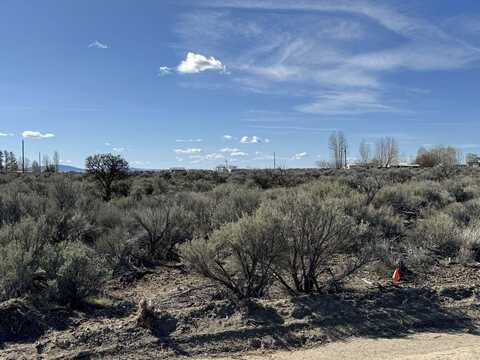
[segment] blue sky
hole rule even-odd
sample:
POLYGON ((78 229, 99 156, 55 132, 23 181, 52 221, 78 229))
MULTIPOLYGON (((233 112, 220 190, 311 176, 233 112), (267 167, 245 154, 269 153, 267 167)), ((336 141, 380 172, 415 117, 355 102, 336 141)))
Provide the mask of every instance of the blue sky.
POLYGON ((37 152, 48 153, 58 150, 64 163, 81 166, 89 154, 100 152, 119 152, 135 167, 150 168, 186 167, 211 168, 227 160, 242 167, 264 167, 272 165, 272 154, 276 151, 278 163, 290 167, 312 167, 317 160, 328 158, 327 136, 334 130, 343 130, 349 140, 349 157, 354 160, 361 139, 373 143, 381 136, 392 136, 398 139, 402 156, 407 159, 422 145, 447 144, 459 147, 464 152, 480 152, 478 86, 480 78, 480 2, 473 0, 438 1, 236 0, 52 1, 3 0, 0 5, 0 147, 19 152, 22 135, 25 131, 27 156, 35 159, 37 152))

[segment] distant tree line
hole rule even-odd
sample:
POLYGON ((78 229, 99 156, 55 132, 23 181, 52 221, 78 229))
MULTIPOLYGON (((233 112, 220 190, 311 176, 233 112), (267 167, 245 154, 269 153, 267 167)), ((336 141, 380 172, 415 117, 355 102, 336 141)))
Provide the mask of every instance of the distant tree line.
MULTIPOLYGON (((342 131, 334 131, 329 138, 329 146, 330 156, 329 160, 322 160, 317 162, 317 166, 321 168, 328 168, 341 169, 349 167, 352 163, 366 167, 388 168, 400 164, 401 160, 398 140, 393 137, 386 136, 378 139, 375 143, 369 143, 364 139, 360 142, 358 150, 358 157, 353 161, 349 163, 348 158, 348 141, 345 135, 342 131)), ((430 148, 422 147, 418 150, 415 160, 410 163, 419 165, 421 167, 433 167, 438 166, 447 167, 456 165, 461 163, 462 159, 461 151, 451 146, 441 145, 437 145, 430 148)), ((477 159, 476 155, 469 153, 467 161, 471 161, 477 159)))
POLYGON ((14 172, 18 171, 18 165, 16 157, 14 153, 6 150, 2 151, 0 151, 0 173, 7 173, 14 172))
POLYGON ((44 155, 40 160, 40 162, 36 160, 32 161, 27 158, 24 159, 21 157, 17 159, 17 156, 11 151, 5 150, 0 152, 0 173, 6 174, 11 173, 18 172, 24 170, 27 172, 38 173, 45 172, 50 173, 54 173, 59 172, 60 164, 60 156, 58 151, 54 152, 52 159, 47 155, 44 155))

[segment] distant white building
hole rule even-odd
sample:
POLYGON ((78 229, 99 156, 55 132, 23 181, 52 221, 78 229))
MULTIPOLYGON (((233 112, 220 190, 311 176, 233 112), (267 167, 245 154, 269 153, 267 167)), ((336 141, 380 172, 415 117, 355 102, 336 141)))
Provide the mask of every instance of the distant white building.
POLYGON ((219 172, 226 172, 231 173, 233 171, 237 170, 238 168, 237 166, 229 165, 220 165, 216 167, 216 171, 219 172))
POLYGON ((466 163, 468 167, 480 167, 480 156, 473 154, 468 154, 466 159, 466 163))

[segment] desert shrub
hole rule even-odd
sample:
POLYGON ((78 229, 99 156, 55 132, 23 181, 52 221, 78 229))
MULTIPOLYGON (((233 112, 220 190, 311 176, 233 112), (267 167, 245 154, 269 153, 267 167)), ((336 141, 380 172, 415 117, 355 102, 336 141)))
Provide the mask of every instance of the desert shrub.
POLYGON ((260 195, 260 191, 256 189, 247 188, 240 186, 235 186, 231 184, 227 184, 217 186, 210 195, 213 199, 215 203, 215 207, 212 216, 212 223, 214 228, 218 228, 224 224, 236 221, 243 216, 253 214, 260 204, 261 197, 260 195))
POLYGON ((421 178, 424 180, 437 181, 441 181, 455 177, 459 172, 460 170, 455 166, 448 165, 446 166, 436 166, 428 170, 427 170, 423 173, 421 178))
POLYGON ((97 293, 101 288, 108 274, 105 269, 105 263, 92 249, 79 242, 70 242, 51 249, 47 256, 55 261, 50 263, 49 273, 54 282, 51 288, 51 295, 57 301, 74 307, 80 305, 88 297, 97 293))
POLYGON ((477 222, 462 230, 459 237, 460 243, 460 248, 458 254, 458 260, 463 263, 474 261, 480 261, 480 222, 477 222))
POLYGON ((389 206, 385 206, 378 208, 371 206, 365 206, 359 208, 351 215, 357 218, 357 222, 363 221, 369 228, 365 235, 373 239, 379 237, 386 239, 398 239, 405 233, 405 226, 401 217, 394 212, 393 208, 389 206))
POLYGON ((204 192, 211 191, 214 187, 214 185, 206 180, 202 179, 199 179, 193 183, 193 191, 198 192, 204 192))
POLYGON ((142 179, 134 181, 132 186, 131 189, 131 196, 135 198, 137 200, 139 200, 143 197, 152 195, 155 191, 155 187, 153 182, 149 179, 142 178, 142 179))
POLYGON ((274 183, 272 173, 265 171, 259 170, 255 170, 249 174, 249 179, 247 179, 257 186, 263 189, 266 189, 271 188, 274 183))
POLYGON ((460 231, 453 218, 444 213, 438 213, 426 219, 419 220, 414 231, 414 240, 416 245, 429 251, 432 255, 436 255, 442 257, 452 257, 456 256, 460 247, 460 231))
POLYGON ((437 183, 433 182, 409 182, 409 183, 394 185, 386 187, 379 192, 372 203, 378 208, 384 206, 391 206, 396 213, 408 219, 415 219, 421 215, 421 211, 430 207, 436 209, 442 208, 455 200, 437 183))
POLYGON ((453 179, 447 180, 444 185, 447 191, 454 197, 457 202, 465 202, 471 200, 480 196, 480 189, 477 184, 474 183, 472 179, 467 177, 468 178, 453 179))
POLYGON ((21 192, 14 188, 7 188, 0 194, 0 226, 3 224, 14 224, 21 221, 22 218, 27 217, 37 217, 45 211, 46 205, 46 199, 32 192, 21 192))
POLYGON ((354 189, 361 193, 365 194, 366 198, 366 205, 370 204, 373 200, 378 192, 387 184, 382 172, 378 170, 373 170, 370 172, 357 172, 343 178, 342 181, 354 189))
POLYGON ((15 225, 4 226, 0 231, 0 300, 5 300, 14 297, 19 297, 29 294, 34 288, 34 275, 39 270, 45 247, 48 240, 45 231, 45 225, 44 220, 36 221, 30 217, 15 225))
POLYGON ((470 219, 477 220, 475 219, 480 219, 480 199, 473 199, 463 204, 470 219))
POLYGON ((454 219, 459 226, 465 226, 480 219, 480 199, 475 199, 462 203, 454 203, 447 206, 443 211, 454 219))
POLYGON ((469 224, 471 220, 471 216, 469 214, 467 209, 464 204, 456 202, 447 206, 443 211, 443 212, 451 217, 455 222, 458 226, 465 226, 469 224))
POLYGON ((155 195, 166 194, 168 191, 169 193, 170 185, 168 181, 165 177, 164 177, 160 175, 156 175, 153 180, 154 188, 154 193, 155 195))
POLYGON ((195 239, 182 247, 182 256, 187 265, 200 274, 222 286, 240 299, 263 296, 268 286, 272 283, 273 275, 273 264, 283 251, 283 244, 279 237, 280 228, 271 217, 266 216, 260 211, 254 215, 245 216, 235 223, 226 224, 214 232, 209 239, 195 239))
POLYGON ((67 179, 63 177, 56 177, 49 183, 48 190, 48 194, 47 194, 49 201, 51 207, 55 207, 62 211, 75 210, 77 202, 79 198, 80 190, 78 186, 67 179))
POLYGON ((146 234, 145 241, 148 256, 153 260, 170 260, 176 257, 174 250, 176 245, 188 238, 192 230, 188 227, 191 222, 187 212, 182 209, 171 197, 159 197, 143 202, 133 214, 135 220, 140 227, 146 234))
POLYGON ((389 170, 385 173, 384 178, 387 183, 406 183, 410 181, 414 178, 414 172, 410 169, 401 169, 403 168, 397 169, 394 168, 389 170))
POLYGON ((101 229, 113 229, 120 226, 124 223, 125 212, 117 207, 110 204, 101 204, 97 210, 95 215, 95 219, 94 223, 101 229))
POLYGON ((299 191, 307 192, 313 197, 320 201, 327 198, 348 199, 354 196, 358 193, 349 187, 337 181, 323 181, 325 182, 316 181, 314 182, 305 184, 298 187, 299 191))
POLYGON ((331 197, 326 189, 330 188, 340 191, 338 184, 317 184, 304 189, 287 191, 284 195, 276 201, 264 204, 263 210, 268 218, 274 218, 281 228, 284 246, 287 250, 283 252, 283 257, 276 262, 277 275, 282 284, 292 291, 310 293, 321 288, 319 277, 326 272, 332 274, 333 278, 340 274, 334 274, 329 267, 333 256, 350 248, 357 238, 360 238, 363 231, 362 226, 358 226, 353 218, 346 214, 343 201, 337 197, 334 190, 331 197), (294 289, 290 288, 289 283, 293 283, 294 289))
POLYGON ((81 213, 72 211, 68 212, 63 212, 58 209, 52 208, 45 213, 46 224, 50 242, 57 242, 83 240, 88 242, 90 238, 91 232, 90 226, 85 218, 81 213))
POLYGON ((103 258, 108 266, 113 271, 114 275, 130 268, 130 262, 135 260, 134 257, 136 256, 135 251, 134 244, 129 241, 129 234, 125 228, 121 227, 106 232, 99 237, 94 244, 96 252, 103 258))
POLYGON ((129 181, 125 180, 120 180, 122 181, 118 181, 112 185, 112 193, 117 197, 125 197, 130 195, 131 189, 131 185, 129 181))
POLYGON ((213 215, 215 208, 215 203, 213 198, 207 194, 190 192, 184 192, 176 194, 175 201, 184 211, 188 213, 188 218, 190 221, 188 228, 191 229, 191 238, 196 237, 207 237, 214 230, 213 219, 213 215))

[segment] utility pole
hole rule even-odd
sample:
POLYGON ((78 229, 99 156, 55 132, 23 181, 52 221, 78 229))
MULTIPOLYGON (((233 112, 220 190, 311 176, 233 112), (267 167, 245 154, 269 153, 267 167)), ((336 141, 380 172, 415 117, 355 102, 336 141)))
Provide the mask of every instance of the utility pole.
POLYGON ((24 175, 25 171, 25 148, 24 139, 22 139, 22 172, 24 175))

